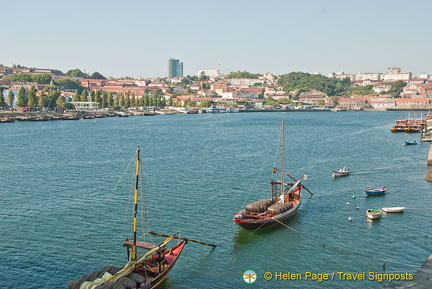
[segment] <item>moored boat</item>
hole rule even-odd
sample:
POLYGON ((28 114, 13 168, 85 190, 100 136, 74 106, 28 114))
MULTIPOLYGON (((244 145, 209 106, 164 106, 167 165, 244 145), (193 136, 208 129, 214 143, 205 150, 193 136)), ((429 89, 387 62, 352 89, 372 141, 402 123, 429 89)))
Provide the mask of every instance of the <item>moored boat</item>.
POLYGON ((163 282, 173 268, 179 257, 186 243, 187 239, 176 237, 178 233, 171 235, 159 244, 153 244, 137 240, 137 219, 138 197, 140 170, 140 149, 138 148, 136 154, 135 182, 134 199, 133 232, 133 238, 125 240, 123 246, 127 248, 129 259, 127 263, 124 267, 107 266, 98 271, 95 271, 88 275, 84 275, 79 279, 70 281, 68 289, 92 289, 115 288, 119 289, 128 288, 155 288, 163 282), (178 244, 169 249, 167 247, 168 243, 175 238, 182 239, 178 244), (140 256, 138 252, 139 247, 148 251, 140 256))
POLYGON ((377 188, 367 189, 363 191, 368 195, 381 195, 385 194, 387 190, 386 187, 381 187, 383 188, 377 188))
MULTIPOLYGON (((268 227, 283 222, 287 220, 296 214, 301 204, 303 184, 301 183, 302 179, 306 179, 306 174, 297 180, 289 175, 288 176, 296 182, 294 183, 285 182, 284 161, 284 122, 282 122, 282 139, 281 162, 281 180, 271 180, 271 199, 262 199, 246 205, 245 209, 237 213, 234 217, 233 221, 246 230, 253 230, 268 227)), ((277 169, 273 169, 273 173, 277 173, 277 169)))
POLYGON ((403 213, 403 212, 405 209, 405 207, 384 207, 386 208, 382 208, 382 211, 386 213, 403 213))
POLYGON ((392 132, 399 132, 414 133, 421 132, 424 128, 426 124, 426 120, 424 119, 414 119, 409 116, 408 117, 408 118, 400 120, 397 120, 396 123, 391 129, 392 132))
POLYGON ((416 140, 412 141, 408 141, 404 140, 404 144, 402 144, 406 146, 411 145, 417 145, 417 141, 416 140))
POLYGON ((381 217, 382 211, 379 209, 368 209, 366 212, 366 214, 368 218, 373 220, 378 219, 381 217))
POLYGON ((334 170, 332 171, 333 177, 339 177, 346 176, 350 175, 350 169, 348 169, 345 167, 343 167, 336 171, 334 170))

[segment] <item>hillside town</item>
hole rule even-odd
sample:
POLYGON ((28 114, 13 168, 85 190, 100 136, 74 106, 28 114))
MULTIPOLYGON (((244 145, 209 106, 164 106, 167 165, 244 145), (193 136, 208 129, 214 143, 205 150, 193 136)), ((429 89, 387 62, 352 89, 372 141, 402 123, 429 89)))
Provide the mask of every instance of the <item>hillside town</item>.
POLYGON ((391 67, 384 73, 366 73, 346 74, 342 72, 329 74, 321 77, 330 79, 343 80, 354 88, 368 88, 366 94, 349 93, 342 95, 330 95, 313 87, 290 90, 280 82, 283 76, 270 73, 259 74, 252 77, 234 77, 242 74, 223 75, 216 69, 199 70, 196 76, 182 76, 140 79, 129 78, 106 78, 97 73, 98 78, 65 75, 62 71, 54 69, 28 68, 17 66, 4 66, 0 65, 0 86, 3 92, 3 110, 17 109, 34 111, 44 109, 44 103, 18 103, 17 97, 20 90, 41 92, 48 87, 53 87, 62 80, 71 79, 82 89, 57 85, 61 101, 57 101, 57 106, 78 110, 91 110, 115 107, 119 110, 142 110, 151 108, 164 109, 172 107, 200 108, 200 112, 213 112, 208 109, 217 107, 225 109, 234 108, 238 111, 262 110, 315 109, 350 110, 428 110, 432 108, 432 77, 427 74, 421 74, 415 77, 409 72, 402 72, 400 67, 391 67), (48 77, 49 82, 39 83, 32 81, 17 81, 10 77, 18 75, 43 75, 48 77), (401 89, 396 95, 390 92, 395 83, 402 83, 401 89), (157 102, 145 102, 144 98, 154 96, 160 97, 157 102), (107 101, 110 95, 112 99, 111 104, 107 101))

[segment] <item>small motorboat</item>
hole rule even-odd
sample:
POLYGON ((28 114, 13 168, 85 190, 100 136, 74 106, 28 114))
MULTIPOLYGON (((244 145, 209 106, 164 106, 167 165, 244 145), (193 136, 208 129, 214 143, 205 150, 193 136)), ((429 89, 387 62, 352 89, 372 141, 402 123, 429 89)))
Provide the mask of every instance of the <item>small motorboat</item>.
POLYGON ((385 208, 382 208, 382 211, 386 213, 403 213, 403 212, 405 208, 406 207, 389 207, 385 208))
POLYGON ((336 171, 333 170, 332 173, 333 171, 333 177, 339 177, 346 176, 350 175, 350 170, 345 167, 343 167, 336 171))
POLYGON ((367 217, 372 220, 379 219, 381 216, 382 211, 379 209, 368 209, 366 212, 367 217))
POLYGON ((363 191, 368 195, 381 195, 385 194, 387 190, 386 187, 381 187, 383 188, 377 188, 367 189, 363 191))
POLYGON ((404 140, 404 144, 402 144, 403 146, 416 145, 417 145, 417 141, 416 140, 412 141, 408 141, 404 140))

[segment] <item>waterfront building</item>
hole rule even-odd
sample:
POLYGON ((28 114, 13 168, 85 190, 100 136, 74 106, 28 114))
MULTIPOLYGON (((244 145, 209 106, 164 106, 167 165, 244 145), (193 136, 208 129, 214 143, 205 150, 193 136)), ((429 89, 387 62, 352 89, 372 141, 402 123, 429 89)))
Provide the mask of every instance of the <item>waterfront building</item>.
POLYGON ((428 109, 432 108, 431 104, 430 99, 426 98, 396 98, 395 101, 397 110, 398 109, 428 109))
POLYGON ((390 109, 394 109, 396 104, 395 105, 395 101, 393 98, 385 97, 372 97, 368 99, 368 101, 370 105, 373 109, 383 110, 390 109))
POLYGON ((303 103, 308 103, 314 105, 319 105, 325 102, 325 100, 327 97, 328 96, 324 93, 315 89, 312 89, 307 92, 303 92, 299 94, 298 100, 303 103))
POLYGON ((366 108, 367 106, 367 99, 363 97, 353 97, 349 98, 339 98, 338 103, 338 108, 350 110, 362 110, 366 108))
POLYGON ((177 59, 170 58, 168 62, 168 77, 172 78, 179 77, 183 77, 183 62, 181 62, 177 59))

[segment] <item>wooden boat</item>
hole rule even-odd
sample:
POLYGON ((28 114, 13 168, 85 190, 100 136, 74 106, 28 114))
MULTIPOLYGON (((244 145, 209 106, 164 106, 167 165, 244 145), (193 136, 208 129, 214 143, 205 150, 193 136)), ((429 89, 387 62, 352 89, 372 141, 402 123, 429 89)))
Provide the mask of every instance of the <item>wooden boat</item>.
POLYGON ((382 211, 386 213, 402 213, 404 211, 405 207, 385 207, 387 208, 382 208, 382 211))
POLYGON ((415 119, 411 118, 408 114, 408 118, 401 120, 397 120, 396 123, 391 129, 392 132, 399 132, 414 133, 421 132, 424 128, 426 124, 426 120, 424 119, 415 119))
POLYGON ((406 125, 399 124, 401 125, 395 125, 391 128, 391 132, 405 132, 406 128, 407 128, 406 125))
POLYGON ((378 219, 382 216, 381 215, 382 211, 379 209, 368 209, 366 212, 366 214, 368 218, 373 220, 378 219))
POLYGON ((127 247, 129 259, 126 265, 122 267, 107 266, 88 275, 84 275, 80 279, 70 281, 68 289, 95 289, 112 288, 116 289, 131 288, 155 288, 163 282, 173 268, 181 253, 188 239, 175 237, 176 234, 169 236, 164 241, 159 244, 151 244, 137 240, 137 219, 138 197, 138 192, 140 173, 140 149, 138 146, 136 154, 135 184, 134 201, 133 234, 133 238, 125 240, 123 246, 127 247), (173 238, 182 239, 178 244, 168 250, 167 246, 173 238), (147 250, 141 257, 138 253, 138 247, 147 250))
POLYGON ((198 114, 199 113, 198 109, 194 109, 187 111, 187 114, 198 114))
MULTIPOLYGON (((268 227, 282 222, 287 220, 296 214, 301 204, 302 198, 302 190, 304 187, 300 180, 307 177, 304 174, 298 181, 289 175, 296 183, 289 183, 284 180, 285 175, 284 170, 284 122, 282 122, 282 139, 281 162, 281 180, 271 180, 271 199, 262 199, 247 205, 245 209, 237 213, 234 217, 233 221, 246 230, 253 230, 268 227)), ((277 169, 274 169, 274 173, 276 173, 277 169)))
POLYGON ((416 140, 412 141, 408 141, 404 140, 404 145, 403 143, 404 146, 413 145, 417 145, 417 141, 416 140))
POLYGON ((377 188, 367 189, 363 191, 368 195, 381 195, 386 193, 387 189, 384 187, 380 188, 377 188))
POLYGON ((346 176, 350 175, 350 170, 345 167, 343 167, 336 171, 333 171, 333 177, 339 177, 346 176))

